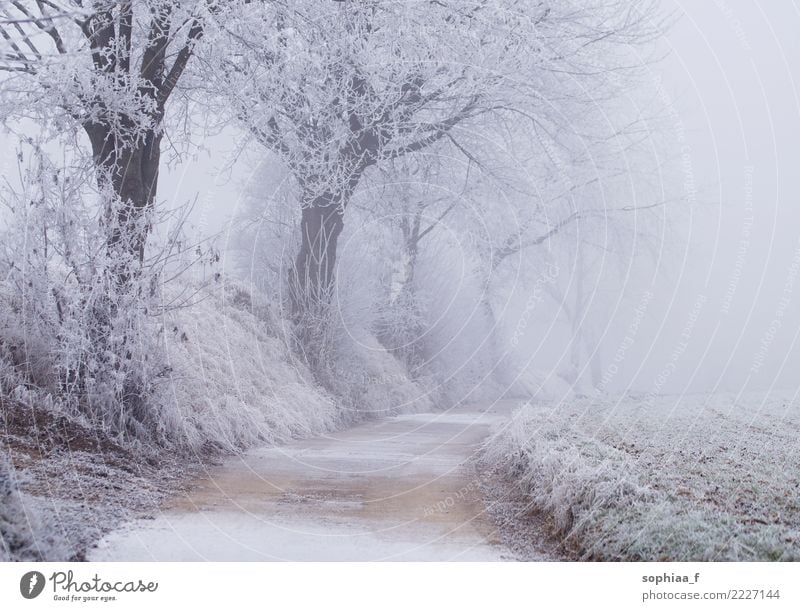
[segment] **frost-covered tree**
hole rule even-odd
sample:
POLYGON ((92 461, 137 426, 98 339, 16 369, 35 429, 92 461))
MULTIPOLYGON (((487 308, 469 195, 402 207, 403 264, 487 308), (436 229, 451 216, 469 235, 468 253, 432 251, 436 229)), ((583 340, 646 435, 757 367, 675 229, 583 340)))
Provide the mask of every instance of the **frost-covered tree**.
POLYGON ((156 194, 167 104, 185 70, 203 30, 203 23, 217 3, 201 0, 13 0, 0 5, 0 72, 6 73, 0 85, 0 119, 13 128, 12 122, 26 117, 51 131, 52 135, 85 134, 98 186, 103 197, 110 272, 120 285, 125 285, 144 258, 156 194))
POLYGON ((149 348, 153 339, 146 315, 156 312, 155 298, 164 251, 145 254, 152 228, 163 218, 156 206, 162 141, 168 133, 168 105, 217 3, 204 0, 14 0, 0 4, 0 122, 19 137, 20 184, 7 183, 0 199, 8 208, 9 229, 3 240, 1 301, 6 308, 0 329, 5 335, 21 336, 21 352, 52 363, 47 376, 32 376, 24 361, 15 364, 30 384, 119 434, 140 436, 160 435, 158 410, 151 403, 157 357, 149 348))
POLYGON ((377 0, 334 2, 300 0, 289 5, 274 3, 251 4, 246 19, 220 17, 217 30, 207 32, 207 75, 213 75, 213 87, 257 140, 280 156, 293 173, 300 194, 301 242, 294 266, 293 304, 297 315, 325 307, 333 286, 337 243, 343 227, 345 209, 364 175, 373 165, 446 143, 468 156, 479 154, 461 143, 468 131, 493 125, 501 132, 510 122, 532 134, 531 128, 554 139, 569 129, 572 118, 594 104, 595 86, 607 83, 607 74, 631 68, 630 47, 649 39, 660 25, 654 22, 653 2, 594 1, 454 0, 395 2, 377 0), (218 53, 219 48, 231 48, 229 55, 218 53))

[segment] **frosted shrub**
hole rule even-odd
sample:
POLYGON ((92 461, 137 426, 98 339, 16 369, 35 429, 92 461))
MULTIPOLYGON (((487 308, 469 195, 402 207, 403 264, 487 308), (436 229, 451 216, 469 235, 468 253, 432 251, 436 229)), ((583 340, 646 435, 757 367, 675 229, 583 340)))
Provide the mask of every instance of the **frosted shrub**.
MULTIPOLYGON (((122 261, 113 249, 107 247, 108 219, 99 213, 100 206, 89 204, 93 196, 77 181, 69 179, 34 148, 30 168, 23 173, 22 188, 19 192, 6 191, 2 198, 8 218, 0 252, 0 357, 4 362, 6 386, 16 382, 29 394, 55 398, 58 405, 72 413, 79 413, 110 433, 129 438, 161 438, 168 433, 162 418, 150 409, 154 381, 164 367, 159 360, 152 317, 157 305, 158 268, 147 261, 141 266, 122 261), (119 269, 133 270, 132 274, 123 278, 119 269)), ((5 393, 16 389, 5 387, 5 393)))
POLYGON ((341 424, 343 417, 332 397, 313 383, 311 373, 290 351, 284 339, 285 330, 264 296, 234 281, 223 279, 210 285, 197 285, 185 277, 164 287, 165 300, 177 300, 181 294, 194 294, 195 298, 182 306, 167 310, 162 317, 164 331, 159 337, 170 370, 159 384, 160 411, 179 423, 181 438, 194 447, 209 445, 227 450, 235 450, 259 444, 283 442, 331 430, 341 424))
POLYGON ((548 515, 564 545, 584 559, 606 560, 685 561, 797 560, 800 556, 800 513, 797 506, 798 466, 795 429, 798 416, 797 398, 774 392, 761 396, 690 395, 654 398, 651 404, 640 399, 576 399, 561 403, 527 403, 514 417, 512 422, 487 443, 483 457, 497 472, 513 480, 527 500, 530 509, 548 515))

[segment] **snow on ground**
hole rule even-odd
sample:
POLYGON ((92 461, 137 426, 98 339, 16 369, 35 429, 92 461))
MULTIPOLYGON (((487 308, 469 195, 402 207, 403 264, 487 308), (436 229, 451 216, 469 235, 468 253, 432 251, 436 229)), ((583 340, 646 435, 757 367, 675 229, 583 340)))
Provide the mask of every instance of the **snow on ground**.
POLYGON ((344 431, 275 448, 259 449, 229 460, 194 483, 186 495, 173 499, 155 519, 135 521, 104 538, 89 555, 91 560, 458 560, 502 560, 515 558, 502 543, 484 503, 471 462, 491 428, 507 420, 517 402, 504 402, 491 405, 462 407, 447 412, 399 416, 369 423, 344 431))
POLYGON ((16 560, 82 560, 87 547, 109 530, 134 517, 157 510, 164 498, 175 491, 192 470, 199 467, 200 456, 196 455, 194 466, 176 455, 139 448, 136 452, 121 446, 108 436, 65 416, 46 410, 13 403, 0 398, 0 451, 9 457, 8 464, 0 472, 0 495, 6 497, 0 512, 0 546, 16 560))
POLYGON ((740 396, 727 394, 606 399, 579 399, 564 403, 528 403, 515 414, 511 425, 501 427, 485 447, 483 460, 498 472, 515 480, 528 500, 529 512, 547 515, 569 551, 584 559, 615 560, 800 560, 800 402, 795 395, 774 393, 740 396))

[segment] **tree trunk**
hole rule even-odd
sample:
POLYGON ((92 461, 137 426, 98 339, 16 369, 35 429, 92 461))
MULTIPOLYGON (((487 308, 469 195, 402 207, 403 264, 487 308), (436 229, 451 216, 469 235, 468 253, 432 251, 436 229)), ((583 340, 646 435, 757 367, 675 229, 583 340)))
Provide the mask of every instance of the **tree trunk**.
POLYGON ((343 208, 340 197, 327 193, 314 199, 311 205, 306 206, 302 209, 301 230, 301 245, 296 259, 291 282, 291 295, 294 314, 299 317, 314 313, 322 313, 329 305, 333 292, 338 239, 343 229, 343 208))
POLYGON ((425 331, 422 312, 420 307, 414 282, 418 253, 418 232, 414 232, 413 225, 408 224, 403 227, 403 245, 397 270, 392 276, 387 309, 378 322, 376 335, 379 342, 405 365, 410 376, 414 379, 420 376, 426 363, 422 338, 425 331))
POLYGON ((156 194, 159 172, 161 134, 153 130, 148 131, 143 139, 133 145, 117 142, 109 128, 96 124, 87 124, 85 128, 91 142, 100 187, 111 189, 104 212, 104 219, 106 226, 106 245, 111 264, 110 271, 118 287, 124 289, 130 285, 144 259, 146 242, 151 228, 148 217, 153 208, 156 194))
MULTIPOLYGON (((107 260, 102 269, 103 278, 107 283, 103 292, 92 294, 89 304, 94 322, 87 331, 99 366, 94 381, 112 388, 120 405, 126 407, 113 427, 135 433, 143 427, 149 429, 146 397, 147 389, 143 381, 131 373, 132 346, 130 321, 131 307, 139 297, 137 282, 144 260, 146 243, 151 229, 150 216, 155 200, 159 170, 161 134, 152 129, 134 143, 121 143, 115 140, 111 129, 99 124, 88 124, 85 128, 91 142, 99 187, 105 198, 103 217, 107 260)), ((82 388, 86 381, 86 370, 80 370, 71 374, 82 388)))

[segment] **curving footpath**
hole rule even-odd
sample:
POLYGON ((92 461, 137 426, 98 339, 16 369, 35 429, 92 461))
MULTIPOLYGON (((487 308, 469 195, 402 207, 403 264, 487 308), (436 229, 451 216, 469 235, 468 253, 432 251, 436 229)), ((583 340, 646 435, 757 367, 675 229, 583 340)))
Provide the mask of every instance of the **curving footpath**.
POLYGON ((255 561, 278 560, 303 561, 388 561, 515 560, 514 555, 502 543, 493 520, 487 511, 470 461, 493 426, 505 423, 517 402, 505 401, 486 406, 464 406, 445 412, 396 416, 329 435, 249 452, 208 470, 207 476, 192 483, 187 494, 169 501, 155 519, 140 519, 106 536, 89 552, 89 561, 255 561))

